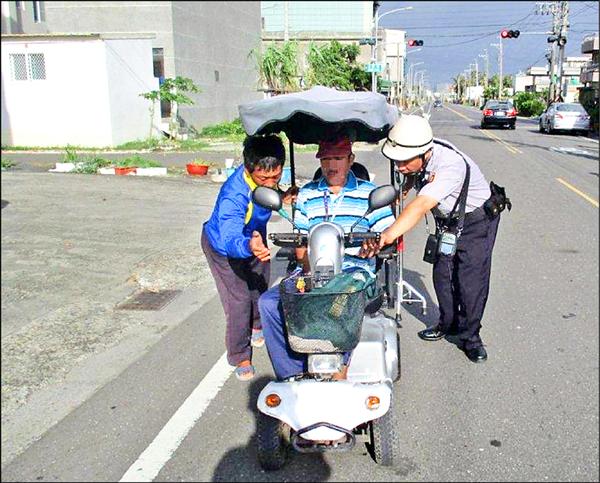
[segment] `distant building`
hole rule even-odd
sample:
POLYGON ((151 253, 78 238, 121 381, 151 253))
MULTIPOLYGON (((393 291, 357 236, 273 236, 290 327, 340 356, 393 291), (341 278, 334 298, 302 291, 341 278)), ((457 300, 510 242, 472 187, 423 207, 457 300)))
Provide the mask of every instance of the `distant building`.
POLYGON ((600 60, 599 49, 600 40, 598 34, 584 38, 581 47, 582 53, 591 55, 591 57, 586 64, 582 67, 580 75, 581 86, 580 90, 582 95, 585 97, 591 97, 597 106, 599 99, 599 82, 600 78, 599 67, 600 60))
MULTIPOLYGON (((582 67, 591 59, 588 57, 566 57, 563 66, 563 73, 561 81, 561 94, 565 102, 577 102, 578 90, 582 85, 580 82, 580 75, 582 67)), ((524 73, 519 73, 514 76, 514 88, 515 92, 541 92, 545 89, 549 89, 550 83, 549 70, 547 66, 532 66, 524 73)))
POLYGON ((305 1, 262 1, 261 5, 263 45, 276 44, 289 40, 297 41, 299 45, 300 67, 300 78, 306 71, 305 55, 310 41, 320 44, 336 40, 343 44, 360 44, 360 53, 357 59, 358 63, 369 64, 373 58, 383 67, 379 76, 382 81, 382 93, 393 99, 399 95, 398 85, 404 77, 404 67, 406 55, 405 31, 380 28, 377 34, 378 47, 376 54, 372 45, 366 44, 360 40, 373 39, 374 1, 321 1, 317 2, 305 1))
MULTIPOLYGON (((196 103, 191 106, 180 106, 178 113, 183 124, 198 129, 208 125, 238 117, 237 105, 261 98, 258 88, 258 71, 249 51, 261 45, 261 24, 260 1, 217 2, 148 1, 108 1, 104 2, 78 1, 26 2, 2 1, 2 35, 22 34, 101 35, 129 35, 142 33, 151 36, 147 51, 152 61, 150 75, 158 81, 163 78, 180 76, 192 79, 203 92, 189 95, 196 103)), ((169 105, 163 103, 160 110, 164 119, 169 116, 169 105)), ((76 70, 77 65, 61 61, 62 65, 76 70)), ((3 83, 8 81, 3 70, 3 83)), ((70 105, 63 105, 63 109, 70 109, 70 105)), ((43 103, 37 109, 46 109, 43 103)), ((47 69, 55 71, 50 64, 47 69)), ((55 42, 49 37, 46 42, 55 42)), ((131 99, 120 99, 125 102, 131 99)))

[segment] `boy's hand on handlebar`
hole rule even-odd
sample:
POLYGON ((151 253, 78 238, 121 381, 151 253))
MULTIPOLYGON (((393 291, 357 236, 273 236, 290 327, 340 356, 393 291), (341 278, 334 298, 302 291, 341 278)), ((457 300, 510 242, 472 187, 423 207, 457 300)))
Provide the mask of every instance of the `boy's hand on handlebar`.
POLYGON ((252 251, 253 255, 257 257, 261 262, 265 262, 270 260, 270 250, 264 244, 261 234, 257 231, 253 231, 252 236, 250 240, 250 250, 252 251))
POLYGON ((294 202, 296 201, 299 190, 299 188, 295 185, 290 187, 287 191, 283 193, 282 198, 282 202, 285 204, 290 205, 294 202))

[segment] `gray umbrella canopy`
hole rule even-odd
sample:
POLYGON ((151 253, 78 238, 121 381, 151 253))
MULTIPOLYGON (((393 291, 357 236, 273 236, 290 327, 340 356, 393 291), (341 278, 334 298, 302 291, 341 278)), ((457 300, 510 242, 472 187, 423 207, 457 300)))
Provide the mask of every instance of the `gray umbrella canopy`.
POLYGON ((315 144, 322 140, 331 139, 340 135, 346 135, 353 141, 376 142, 385 137, 398 118, 398 109, 387 103, 383 95, 370 92, 355 92, 341 91, 321 86, 316 86, 309 90, 301 92, 281 95, 240 105, 239 110, 242 123, 247 135, 260 135, 284 132, 292 142, 300 144, 315 144))

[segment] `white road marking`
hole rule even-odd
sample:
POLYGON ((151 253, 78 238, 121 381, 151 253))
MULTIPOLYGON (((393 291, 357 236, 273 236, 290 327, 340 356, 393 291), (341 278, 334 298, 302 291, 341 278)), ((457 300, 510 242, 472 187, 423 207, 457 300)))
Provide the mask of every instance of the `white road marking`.
POLYGON ((555 147, 553 146, 548 149, 557 152, 571 154, 579 154, 593 156, 595 154, 584 150, 572 147, 555 147))
POLYGON ((235 367, 228 365, 225 352, 175 413, 147 448, 131 466, 119 481, 124 482, 151 482, 169 460, 206 409, 211 401, 218 393, 233 371, 235 367))

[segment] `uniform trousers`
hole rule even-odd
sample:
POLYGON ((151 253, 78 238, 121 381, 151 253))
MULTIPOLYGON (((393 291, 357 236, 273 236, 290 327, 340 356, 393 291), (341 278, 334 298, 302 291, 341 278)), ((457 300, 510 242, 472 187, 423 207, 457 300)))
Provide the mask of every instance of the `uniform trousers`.
POLYGON ((471 213, 466 214, 462 233, 458 240, 456 253, 452 256, 440 255, 433 266, 433 281, 439 307, 440 319, 437 328, 442 332, 458 336, 464 349, 468 350, 482 345, 480 334, 481 322, 488 297, 491 270, 492 254, 498 227, 500 215, 490 219, 481 207, 471 213))
POLYGON ((270 262, 260 262, 255 256, 242 259, 223 256, 214 250, 203 232, 201 236, 201 244, 214 279, 225 314, 226 322, 226 338, 227 360, 230 365, 236 365, 245 360, 251 360, 252 355, 251 338, 251 329, 261 329, 261 322, 258 307, 258 298, 268 289, 270 274, 270 262))

